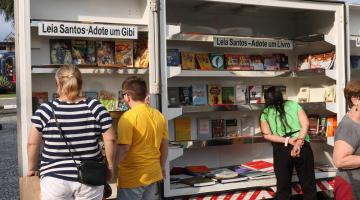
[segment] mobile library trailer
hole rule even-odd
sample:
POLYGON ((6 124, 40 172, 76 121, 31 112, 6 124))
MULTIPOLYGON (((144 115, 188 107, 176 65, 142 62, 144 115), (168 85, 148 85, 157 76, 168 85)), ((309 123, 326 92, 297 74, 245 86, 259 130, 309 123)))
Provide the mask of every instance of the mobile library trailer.
MULTIPOLYGON (((127 75, 142 75, 148 82, 153 106, 162 110, 168 120, 170 141, 169 154, 162 194, 162 198, 218 194, 239 196, 241 191, 255 198, 270 198, 276 190, 274 178, 225 183, 194 187, 172 181, 177 178, 170 171, 174 168, 203 165, 213 169, 237 165, 254 160, 271 160, 271 144, 262 139, 258 123, 258 117, 263 106, 262 90, 270 85, 281 85, 288 99, 299 101, 307 113, 320 121, 339 120, 346 112, 342 89, 345 85, 348 62, 346 5, 340 2, 296 1, 265 0, 261 1, 237 0, 196 0, 190 1, 168 0, 156 0, 88 1, 82 0, 70 3, 52 0, 18 0, 16 4, 16 33, 17 74, 19 175, 27 173, 27 157, 26 153, 27 137, 31 125, 30 120, 36 101, 51 100, 55 92, 54 73, 59 66, 71 63, 80 67, 84 78, 84 95, 100 97, 112 112, 115 122, 122 113, 116 103, 122 82, 127 75), (148 58, 149 65, 139 63, 145 62, 140 58, 148 58), (253 193, 253 188, 268 188, 253 193)), ((333 142, 333 133, 317 128, 312 143, 317 165, 330 165, 331 146, 333 142)), ((318 189, 323 190, 331 189, 331 180, 336 173, 316 171, 316 177, 319 181, 318 189)), ((298 181, 295 175, 293 181, 298 181)))

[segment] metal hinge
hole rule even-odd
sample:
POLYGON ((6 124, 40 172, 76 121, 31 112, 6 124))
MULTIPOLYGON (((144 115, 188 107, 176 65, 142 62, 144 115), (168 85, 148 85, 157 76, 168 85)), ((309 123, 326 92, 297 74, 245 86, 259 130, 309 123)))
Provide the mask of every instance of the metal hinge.
POLYGON ((152 12, 158 12, 159 4, 159 0, 150 0, 150 8, 152 12))

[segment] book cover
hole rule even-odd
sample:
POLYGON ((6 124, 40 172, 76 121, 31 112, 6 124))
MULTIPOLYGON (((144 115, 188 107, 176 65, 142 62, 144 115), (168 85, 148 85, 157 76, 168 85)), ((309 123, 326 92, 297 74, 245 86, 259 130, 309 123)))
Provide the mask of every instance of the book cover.
POLYGON ((235 103, 238 104, 247 104, 248 102, 248 86, 239 84, 235 86, 235 103))
POLYGON ((111 111, 116 110, 116 101, 115 94, 111 92, 103 90, 101 91, 100 91, 98 95, 99 101, 108 111, 111 111))
POLYGON ((217 84, 210 84, 212 85, 208 85, 208 103, 209 105, 213 105, 222 104, 222 90, 221 85, 217 84))
POLYGON ((198 53, 194 56, 196 56, 196 60, 198 64, 199 68, 199 69, 204 70, 213 70, 212 65, 210 61, 208 53, 198 53))
POLYGON ((84 91, 84 95, 86 98, 97 99, 98 97, 98 92, 94 91, 84 91))
POLYGON ((337 118, 335 115, 334 117, 330 116, 332 117, 327 117, 326 126, 327 126, 326 129, 326 136, 328 137, 332 137, 334 136, 336 132, 335 133, 337 126, 337 118))
POLYGON ((94 41, 87 41, 86 57, 85 62, 87 64, 95 64, 96 62, 96 42, 94 41))
POLYGON ((177 87, 168 87, 168 106, 171 107, 176 107, 180 105, 179 94, 179 88, 177 87))
POLYGON ((261 102, 262 95, 263 89, 261 85, 257 85, 253 86, 249 86, 249 92, 250 100, 250 104, 260 104, 261 102))
POLYGON ((181 182, 185 184, 189 185, 193 187, 199 187, 213 185, 217 183, 213 180, 209 178, 207 178, 196 176, 198 177, 193 177, 189 178, 181 179, 181 182))
POLYGON ((353 69, 360 69, 360 56, 356 55, 352 55, 351 57, 350 55, 350 61, 352 70, 353 69))
POLYGON ((32 108, 34 113, 39 107, 42 103, 48 102, 49 98, 48 100, 48 92, 33 92, 32 95, 32 108))
POLYGON ((224 119, 216 119, 212 120, 212 134, 213 138, 224 137, 225 135, 225 124, 224 119))
POLYGON ((240 131, 238 127, 238 124, 237 119, 227 119, 225 120, 226 132, 226 136, 231 137, 235 137, 240 135, 240 131))
POLYGON ((180 64, 180 54, 178 49, 167 49, 167 66, 179 66, 180 64))
POLYGON ((72 45, 72 63, 75 64, 85 64, 86 62, 87 45, 87 41, 85 40, 73 40, 71 41, 72 45))
POLYGON ((108 41, 99 41, 96 43, 97 49, 97 62, 98 66, 112 66, 114 63, 114 42, 108 41))
POLYGON ((279 57, 278 57, 275 55, 265 55, 264 57, 263 55, 264 63, 264 69, 267 70, 272 70, 270 71, 276 70, 280 70, 280 62, 279 57))
POLYGON ((222 53, 210 53, 210 60, 213 68, 217 70, 224 70, 225 66, 225 61, 224 54, 222 53))
POLYGON ((311 87, 307 87, 305 86, 300 88, 298 93, 297 95, 297 99, 298 103, 305 103, 309 102, 310 88, 311 87))
POLYGON ((200 140, 210 140, 212 138, 212 134, 211 129, 210 119, 204 118, 206 119, 198 119, 198 130, 197 139, 200 140))
POLYGON ((319 69, 317 68, 324 69, 328 69, 332 68, 333 61, 335 54, 335 52, 329 52, 327 53, 315 54, 311 56, 310 61, 310 69, 319 69))
POLYGON ((49 40, 50 46, 51 64, 70 64, 72 63, 71 46, 71 41, 66 39, 51 39, 49 40))
POLYGON ((288 56, 284 54, 277 54, 278 57, 279 55, 280 65, 280 70, 289 70, 289 65, 288 56))
POLYGON ((177 118, 174 120, 175 130, 175 141, 186 141, 191 140, 191 119, 188 117, 179 117, 181 118, 177 118))
POLYGON ((222 87, 222 100, 223 104, 234 104, 235 102, 235 91, 234 87, 222 87))
POLYGON ((309 93, 309 102, 324 102, 325 100, 325 88, 321 88, 323 87, 319 88, 310 88, 309 93))
POLYGON ((116 66, 123 67, 133 67, 133 41, 131 40, 115 40, 115 56, 114 63, 116 66))
POLYGON ((193 104, 194 105, 206 105, 207 103, 207 88, 206 84, 193 84, 192 86, 193 104))
POLYGON ((309 135, 317 135, 319 132, 319 118, 317 117, 308 117, 309 122, 309 126, 308 131, 309 135))
POLYGON ((192 52, 181 52, 181 61, 182 69, 187 70, 192 70, 196 69, 195 62, 195 54, 192 52))
POLYGON ((123 96, 124 98, 123 94, 123 90, 119 90, 118 93, 118 97, 117 104, 118 110, 122 111, 126 111, 130 109, 128 105, 125 102, 123 96))
POLYGON ((325 102, 335 102, 336 98, 336 85, 332 85, 330 86, 326 86, 325 89, 325 102))
POLYGON ((326 136, 327 120, 327 118, 326 117, 322 117, 320 118, 319 127, 319 135, 326 136))
POLYGON ((226 65, 226 69, 229 70, 254 70, 254 69, 250 64, 250 57, 247 55, 239 55, 229 54, 225 54, 226 65))
POLYGON ((254 56, 250 56, 250 66, 255 70, 264 70, 264 67, 263 60, 262 56, 256 55, 252 55, 254 56))
POLYGON ((220 168, 216 169, 209 171, 210 176, 217 179, 226 179, 238 177, 238 173, 234 171, 227 168, 220 168))
POLYGON ((192 105, 192 88, 190 87, 179 87, 179 99, 180 105, 192 105))
POLYGON ((263 160, 258 160, 256 161, 252 161, 245 163, 241 164, 241 166, 254 170, 266 172, 269 171, 273 171, 273 163, 263 160))
POLYGON ((185 169, 187 172, 188 173, 192 174, 191 175, 196 173, 200 173, 205 174, 209 172, 210 171, 208 167, 204 165, 196 165, 192 166, 186 166, 185 169))
POLYGON ((249 178, 245 176, 238 174, 237 176, 233 178, 219 179, 218 180, 219 182, 223 184, 226 183, 230 183, 244 181, 248 180, 249 178))
POLYGON ((145 38, 139 38, 136 43, 135 47, 134 60, 134 67, 137 68, 148 68, 149 66, 149 55, 148 40, 145 38))
POLYGON ((305 70, 310 69, 310 61, 311 57, 308 55, 299 55, 298 58, 297 62, 298 64, 298 69, 301 70, 305 70))
POLYGON ((244 167, 240 165, 241 166, 237 166, 231 167, 229 168, 236 172, 240 175, 246 176, 244 175, 249 174, 256 172, 254 170, 244 167))

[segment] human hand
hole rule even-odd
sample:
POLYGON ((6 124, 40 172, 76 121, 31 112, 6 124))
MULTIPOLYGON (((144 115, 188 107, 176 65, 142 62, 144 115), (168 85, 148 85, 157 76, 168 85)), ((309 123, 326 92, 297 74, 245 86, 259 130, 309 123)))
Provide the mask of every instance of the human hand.
POLYGON ((291 138, 290 137, 288 143, 292 145, 293 147, 295 144, 295 140, 291 138))
POLYGON ((107 167, 107 172, 106 176, 107 174, 107 179, 108 181, 112 181, 114 177, 114 171, 113 167, 107 167))
POLYGON ((296 142, 291 151, 291 156, 294 157, 300 157, 301 145, 296 142))
POLYGON ((165 168, 161 168, 163 177, 163 179, 166 179, 166 172, 165 168))
POLYGON ((27 174, 28 177, 33 176, 39 176, 39 171, 35 170, 29 170, 27 174))

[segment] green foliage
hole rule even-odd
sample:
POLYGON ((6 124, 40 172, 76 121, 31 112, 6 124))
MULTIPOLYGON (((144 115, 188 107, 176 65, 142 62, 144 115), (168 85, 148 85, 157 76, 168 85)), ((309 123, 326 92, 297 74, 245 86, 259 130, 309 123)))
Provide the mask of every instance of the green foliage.
POLYGON ((8 79, 9 78, 0 75, 0 89, 13 89, 14 86, 13 85, 8 79))
POLYGON ((14 22, 14 0, 0 0, 0 14, 4 15, 5 17, 5 21, 9 22, 10 21, 14 22))

